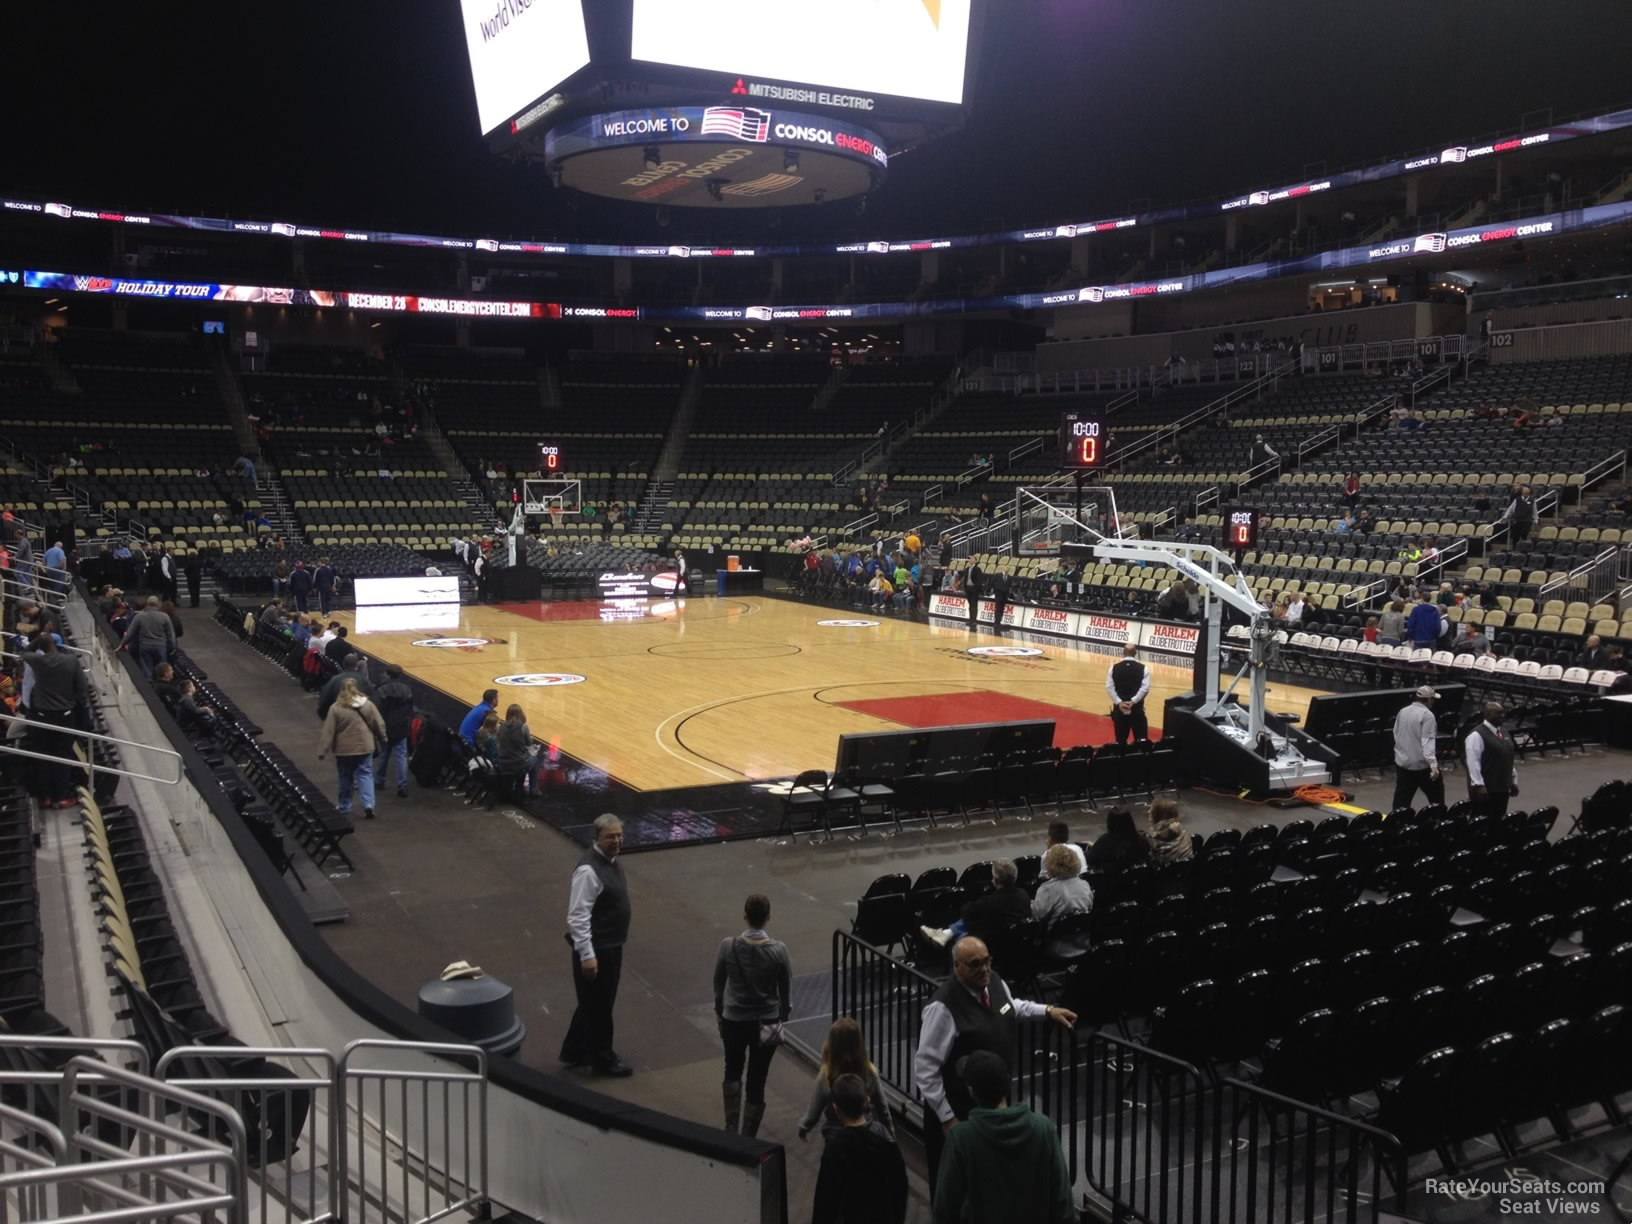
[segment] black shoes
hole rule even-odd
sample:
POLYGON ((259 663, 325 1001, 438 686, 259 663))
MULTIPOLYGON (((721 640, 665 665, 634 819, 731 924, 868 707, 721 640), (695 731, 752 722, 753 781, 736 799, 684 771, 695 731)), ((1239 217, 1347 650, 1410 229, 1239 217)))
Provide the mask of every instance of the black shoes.
POLYGON ((396 793, 398 798, 406 799, 408 795, 408 788, 404 785, 398 787, 396 793))
POLYGON ((375 818, 375 813, 373 809, 365 807, 364 812, 365 819, 371 820, 375 818))

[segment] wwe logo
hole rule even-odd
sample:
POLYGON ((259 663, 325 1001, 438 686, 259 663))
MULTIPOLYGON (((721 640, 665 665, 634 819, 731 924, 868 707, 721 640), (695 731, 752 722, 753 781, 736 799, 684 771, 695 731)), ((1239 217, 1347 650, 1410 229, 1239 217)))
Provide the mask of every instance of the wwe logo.
POLYGON ((770 112, 754 108, 710 107, 705 109, 699 134, 724 136, 741 141, 762 143, 768 140, 770 124, 770 112))

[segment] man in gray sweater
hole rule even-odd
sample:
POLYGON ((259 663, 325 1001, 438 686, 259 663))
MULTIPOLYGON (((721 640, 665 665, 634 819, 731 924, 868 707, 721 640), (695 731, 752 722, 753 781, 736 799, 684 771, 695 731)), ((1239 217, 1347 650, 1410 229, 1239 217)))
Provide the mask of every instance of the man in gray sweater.
MULTIPOLYGON (((89 685, 86 673, 74 656, 60 651, 52 635, 47 631, 36 638, 33 649, 21 656, 34 676, 27 716, 33 721, 63 728, 75 727, 75 711, 89 702, 89 685)), ((37 761, 37 796, 44 807, 73 807, 73 772, 67 762, 72 756, 72 737, 41 728, 29 728, 29 747, 33 751, 60 758, 60 762, 37 761)))
POLYGON ((148 596, 144 609, 132 618, 121 645, 132 649, 146 677, 151 680, 155 667, 172 656, 176 647, 175 629, 169 617, 160 607, 158 596, 148 596))

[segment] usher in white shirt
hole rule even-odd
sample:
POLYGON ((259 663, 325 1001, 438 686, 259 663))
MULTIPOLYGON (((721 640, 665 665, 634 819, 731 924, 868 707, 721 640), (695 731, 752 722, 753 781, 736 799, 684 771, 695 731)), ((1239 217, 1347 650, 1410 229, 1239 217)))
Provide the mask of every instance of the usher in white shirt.
MULTIPOLYGON (((957 1035, 956 1023, 949 1009, 937 1000, 929 1003, 923 1011, 920 1040, 914 1062, 915 1081, 927 1107, 944 1123, 955 1118, 955 1112, 946 1100, 942 1072, 957 1035)), ((1004 982, 1002 989, 992 993, 990 1007, 1000 1010, 1006 1002, 1012 1005, 1020 1019, 1047 1017, 1049 1006, 1029 1000, 1015 999, 1004 982)), ((971 996, 979 1000, 982 992, 966 988, 971 996)))
MULTIPOLYGON (((1465 740, 1465 754, 1469 784, 1473 786, 1483 786, 1482 760, 1484 749, 1484 740, 1476 727, 1465 740)), ((1516 753, 1511 773, 1511 781, 1516 782, 1517 766, 1517 758, 1516 753)), ((1487 721, 1480 724, 1490 728, 1493 733, 1500 734, 1500 729, 1487 721)))

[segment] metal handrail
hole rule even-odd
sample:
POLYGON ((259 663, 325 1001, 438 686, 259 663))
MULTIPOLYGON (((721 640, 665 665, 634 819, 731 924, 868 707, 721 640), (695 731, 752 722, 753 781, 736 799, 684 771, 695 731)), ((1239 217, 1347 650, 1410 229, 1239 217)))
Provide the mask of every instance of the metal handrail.
MULTIPOLYGON (((88 656, 92 655, 92 651, 63 644, 59 644, 57 648, 59 652, 66 652, 88 656)), ((24 654, 0 650, 0 657, 19 659, 27 658, 24 654)))
POLYGON ((840 539, 844 539, 854 532, 861 530, 876 524, 879 520, 878 514, 874 513, 857 520, 839 529, 836 534, 840 539))
MULTIPOLYGON (((80 1055, 70 1060, 63 1070, 60 1106, 62 1116, 102 1118, 166 1144, 179 1144, 182 1150, 128 1158, 127 1149, 100 1139, 94 1130, 74 1134, 71 1147, 102 1159, 21 1175, 19 1179, 41 1183, 67 1181, 131 1206, 124 1209, 98 1212, 84 1218, 104 1221, 161 1219, 220 1207, 229 1209, 231 1221, 247 1221, 247 1138, 244 1124, 237 1112, 213 1099, 80 1055), (171 1100, 189 1114, 214 1119, 227 1132, 226 1144, 165 1124, 163 1107, 154 1102, 155 1117, 147 1117, 95 1096, 78 1092, 80 1081, 98 1082, 113 1081, 151 1096, 171 1100), (180 1171, 188 1165, 221 1165, 232 1180, 231 1191, 219 1193, 213 1183, 180 1171), (140 1174, 142 1195, 106 1183, 107 1176, 140 1174), (164 1192, 170 1187, 192 1190, 198 1197, 167 1199, 164 1192), (149 1174, 157 1184, 157 1200, 147 1194, 149 1174)), ((140 1151, 146 1152, 148 1140, 144 1137, 140 1151)))
POLYGON ((1359 608, 1368 604, 1386 592, 1389 586, 1387 579, 1383 578, 1353 589, 1342 597, 1344 608, 1349 609, 1359 608))
MULTIPOLYGON (((18 1134, 16 1138, 0 1137, 0 1203, 12 1193, 16 1193, 21 1219, 40 1220, 64 1217, 67 1213, 58 1208, 47 1186, 18 1187, 13 1191, 11 1177, 4 1169, 8 1163, 37 1170, 63 1167, 68 1164, 66 1142, 61 1129, 30 1112, 0 1102, 0 1122, 5 1124, 4 1129, 18 1134)), ((0 1205, 0 1214, 5 1212, 4 1206, 0 1205)))
POLYGON ((1160 427, 1129 447, 1114 449, 1108 459, 1108 466, 1115 466, 1155 448, 1159 444, 1242 400, 1249 398, 1261 398, 1261 393, 1266 386, 1277 384, 1290 363, 1283 363, 1275 366, 1264 374, 1212 401, 1184 417, 1160 427))
POLYGON ((1278 475, 1281 469, 1282 460, 1281 456, 1276 455, 1248 469, 1236 483, 1236 492, 1240 493, 1255 482, 1272 473, 1278 475))
POLYGON ((1583 480, 1579 488, 1585 490, 1617 471, 1625 472, 1627 460, 1627 451, 1623 449, 1591 466, 1582 474, 1583 480))
MULTIPOLYGON (((286 1095, 299 1091, 325 1096, 313 1106, 321 1105, 327 1118, 327 1150, 332 1156, 338 1151, 340 1122, 335 1090, 338 1061, 331 1051, 321 1048, 283 1047, 233 1047, 233 1058, 302 1059, 322 1066, 323 1074, 281 1077, 170 1078, 168 1074, 179 1060, 195 1058, 219 1059, 221 1047, 186 1046, 169 1049, 160 1059, 152 1077, 165 1083, 218 1098, 224 1097, 231 1108, 239 1111, 243 1093, 253 1092, 259 1095, 261 1117, 265 1120, 267 1096, 274 1093, 286 1095)), ((297 1135, 269 1131, 264 1122, 255 1138, 257 1146, 250 1154, 260 1170, 259 1219, 269 1220, 269 1165, 280 1162, 284 1170, 280 1204, 291 1208, 299 1204, 297 1181, 304 1181, 306 1214, 300 1224, 314 1224, 339 1219, 343 1210, 341 1167, 336 1159, 327 1160, 326 1176, 314 1167, 298 1179, 291 1158, 297 1135), (317 1212, 317 1187, 320 1176, 326 1178, 328 1211, 317 1212), (283 1140, 286 1156, 280 1161, 268 1160, 265 1145, 283 1140)))
POLYGON ((995 466, 983 463, 960 473, 956 476, 957 487, 960 489, 984 475, 991 475, 995 470, 995 466))
POLYGON ((1196 495, 1195 502, 1196 511, 1199 514, 1205 506, 1215 505, 1220 501, 1221 493, 1219 486, 1213 484, 1196 495))
POLYGON ((1011 450, 1006 458, 1011 465, 1016 459, 1022 458, 1042 448, 1046 442, 1046 438, 1039 436, 1011 450))
POLYGON ((1450 562, 1465 559, 1469 549, 1469 541, 1465 538, 1459 538, 1448 543, 1444 549, 1438 549, 1436 544, 1436 556, 1430 560, 1418 563, 1416 578, 1421 579, 1427 575, 1442 572, 1450 562))
POLYGON ((1610 548, 1602 551, 1589 560, 1575 567, 1557 579, 1550 580, 1539 588, 1538 597, 1544 598, 1556 590, 1561 590, 1573 585, 1575 579, 1584 578, 1593 570, 1618 557, 1619 548, 1610 548))
POLYGON ((1392 394, 1373 403, 1355 415, 1353 422, 1357 438, 1361 430, 1379 417, 1392 411, 1397 401, 1397 396, 1392 394))
MULTIPOLYGON (((413 1043, 376 1039, 359 1039, 348 1043, 339 1057, 335 1078, 338 1107, 349 1112, 349 1082, 358 1084, 356 1173, 361 1181, 367 1165, 362 1151, 364 1086, 371 1080, 379 1083, 381 1108, 378 1124, 383 1135, 387 1123, 386 1080, 401 1082, 400 1132, 395 1141, 401 1146, 405 1212, 410 1143, 408 1083, 417 1081, 422 1087, 422 1099, 432 1083, 444 1084, 441 1173, 444 1196, 451 1200, 454 1184, 467 1192, 463 1198, 445 1203, 441 1210, 426 1215, 411 1224, 424 1224, 477 1207, 476 1216, 485 1218, 490 1197, 489 1172, 487 1055, 479 1046, 444 1043, 413 1043), (451 1060, 469 1059, 475 1068, 456 1072, 356 1066, 353 1059, 366 1050, 407 1051, 451 1060), (463 1179, 454 1183, 450 1104, 452 1087, 462 1084, 464 1142, 463 1179), (472 1187, 472 1122, 469 1094, 474 1085, 477 1101, 474 1123, 478 1184, 472 1187)), ((343 1124, 338 1131, 337 1159, 342 1169, 352 1172, 349 1128, 343 1124)), ((426 1150, 418 1155, 427 1172, 436 1167, 429 1146, 432 1121, 426 1101, 426 1150)))
MULTIPOLYGON (((38 573, 39 566, 35 566, 35 580, 32 584, 14 576, 14 570, 0 571, 0 586, 8 590, 18 591, 46 607, 58 610, 66 606, 66 590, 62 591, 63 603, 52 603, 46 598, 41 586, 38 573)), ((51 571, 55 573, 62 573, 65 585, 68 577, 67 571, 51 571)))
POLYGON ((1324 429, 1307 439, 1299 443, 1295 462, 1300 466, 1307 454, 1334 441, 1339 440, 1341 436, 1341 430, 1340 426, 1333 425, 1324 429))
MULTIPOLYGON (((0 721, 24 726, 79 740, 104 742, 153 752, 172 759, 176 766, 176 777, 162 777, 100 764, 88 760, 83 763, 83 767, 94 771, 167 785, 179 785, 184 775, 181 754, 169 748, 41 722, 16 715, 0 713, 0 721)), ((63 764, 62 757, 14 747, 0 742, 0 752, 63 764)))
POLYGON ((1120 396, 1114 398, 1105 405, 1105 414, 1110 415, 1137 402, 1139 397, 1138 387, 1136 386, 1120 396))
POLYGON ((1419 395, 1425 394, 1433 388, 1435 384, 1442 381, 1449 385, 1451 373, 1455 367, 1450 365, 1443 365, 1437 370, 1412 383, 1409 389, 1409 403, 1415 408, 1419 395))

